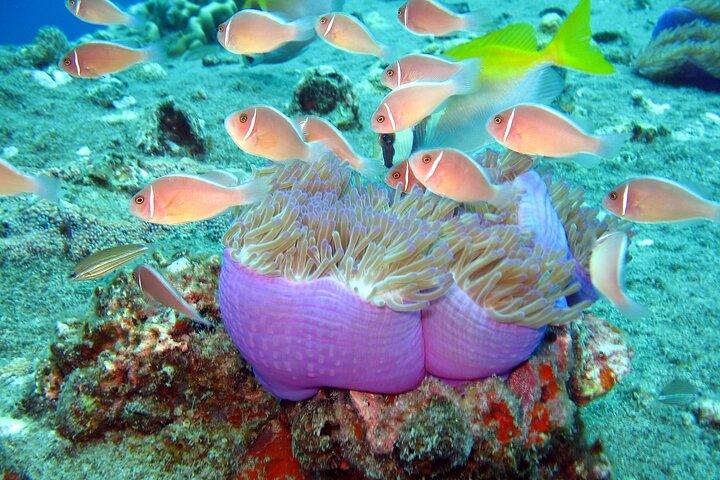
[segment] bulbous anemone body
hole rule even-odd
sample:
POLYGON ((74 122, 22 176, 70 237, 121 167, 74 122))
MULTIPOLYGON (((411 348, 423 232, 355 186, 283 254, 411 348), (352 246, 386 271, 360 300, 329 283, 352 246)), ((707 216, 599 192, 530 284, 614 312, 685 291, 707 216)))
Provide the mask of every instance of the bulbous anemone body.
POLYGON ((543 182, 536 176, 525 179, 536 183, 523 196, 511 222, 491 222, 478 213, 463 213, 457 204, 416 190, 402 197, 398 190, 394 196, 372 185, 353 188, 346 170, 335 164, 314 165, 311 170, 300 164, 273 170, 274 192, 263 204, 245 211, 224 238, 226 247, 220 285, 220 303, 226 329, 265 387, 280 398, 299 400, 314 395, 321 386, 395 394, 417 387, 427 373, 451 381, 471 380, 508 372, 531 355, 544 335, 546 325, 575 320, 586 303, 568 309, 563 298, 577 290, 561 224, 547 227, 545 220, 558 223, 546 190, 534 190, 543 182), (517 224, 523 217, 528 219, 529 229, 517 224), (565 242, 558 251, 556 243, 565 242))
POLYGON ((291 400, 299 400, 313 396, 320 387, 348 388, 386 394, 405 392, 415 388, 425 376, 423 340, 419 312, 401 312, 369 304, 336 280, 326 277, 305 282, 297 282, 281 278, 262 275, 232 260, 231 251, 226 248, 220 282, 222 292, 234 292, 221 295, 221 308, 225 322, 228 332, 264 387, 278 397, 291 400))

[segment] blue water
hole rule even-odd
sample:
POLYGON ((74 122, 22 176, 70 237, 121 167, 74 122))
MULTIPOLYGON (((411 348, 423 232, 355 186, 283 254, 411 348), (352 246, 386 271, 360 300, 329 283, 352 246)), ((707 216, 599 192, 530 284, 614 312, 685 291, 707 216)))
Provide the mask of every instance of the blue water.
MULTIPOLYGON (((39 28, 50 25, 60 28, 70 40, 103 27, 85 24, 69 13, 65 6, 64 0, 2 0, 0 10, 0 44, 26 44, 33 40, 39 28)), ((117 0, 115 4, 125 6, 137 3, 132 0, 117 0)))

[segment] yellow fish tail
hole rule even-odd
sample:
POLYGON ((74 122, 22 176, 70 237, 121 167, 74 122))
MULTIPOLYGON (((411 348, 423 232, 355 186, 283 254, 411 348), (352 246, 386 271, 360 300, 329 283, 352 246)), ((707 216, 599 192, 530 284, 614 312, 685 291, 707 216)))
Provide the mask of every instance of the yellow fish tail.
POLYGON ((565 22, 561 25, 552 41, 542 52, 544 58, 549 62, 561 67, 593 74, 612 74, 615 70, 613 65, 605 59, 601 51, 595 46, 591 44, 590 13, 591 0, 580 0, 576 8, 570 13, 565 22))

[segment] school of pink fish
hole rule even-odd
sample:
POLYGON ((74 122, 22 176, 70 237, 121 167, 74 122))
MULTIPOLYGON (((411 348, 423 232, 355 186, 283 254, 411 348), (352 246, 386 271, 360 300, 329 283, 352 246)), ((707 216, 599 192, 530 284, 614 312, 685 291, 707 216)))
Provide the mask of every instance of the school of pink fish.
MULTIPOLYGON (((244 8, 217 26, 217 41, 225 50, 238 55, 257 55, 276 51, 289 43, 308 41, 315 37, 337 49, 352 54, 376 57, 388 62, 380 81, 390 90, 367 122, 371 130, 385 136, 422 128, 423 140, 390 166, 358 152, 331 122, 311 115, 293 120, 271 105, 252 105, 228 114, 224 125, 230 139, 242 152, 274 162, 313 162, 331 154, 370 180, 379 180, 406 193, 417 187, 465 204, 485 202, 500 208, 511 204, 520 193, 508 184, 495 184, 490 174, 473 159, 476 152, 493 141, 513 152, 552 159, 566 159, 588 168, 617 154, 626 138, 625 134, 597 135, 551 107, 541 94, 552 80, 543 64, 512 81, 491 83, 479 80, 484 68, 480 58, 458 61, 441 56, 399 51, 383 43, 355 16, 339 11, 317 12, 290 20, 286 15, 244 8)), ((258 179, 242 184, 231 173, 214 171, 201 175, 173 174, 154 180, 129 200, 129 213, 146 222, 164 225, 176 225, 211 219, 234 207, 261 202, 271 187, 258 179)), ((622 183, 606 194, 602 205, 613 215, 634 223, 665 223, 701 220, 720 222, 720 205, 671 180, 653 177, 639 177, 622 183)), ((629 318, 639 318, 647 312, 625 292, 623 274, 629 234, 616 230, 598 239, 589 262, 593 287, 629 318)), ((156 47, 134 48, 108 42, 86 42, 75 47, 63 56, 58 67, 80 79, 96 79, 160 57, 156 47)), ((418 36, 440 36, 462 31, 476 32, 489 18, 486 12, 457 13, 435 0, 408 0, 397 10, 397 21, 406 30, 418 36)), ((0 196, 30 193, 58 203, 58 182, 54 179, 22 173, 0 158, 0 196)), ((145 264, 134 270, 137 282, 146 295, 202 324, 203 320, 158 273, 145 264)), ((135 25, 140 21, 107 0, 66 0, 67 9, 80 20, 97 25, 135 25)), ((297 2, 306 15, 321 4, 297 2)), ((105 255, 105 264, 116 265, 105 255)), ((136 258, 124 251, 125 258, 136 258)))

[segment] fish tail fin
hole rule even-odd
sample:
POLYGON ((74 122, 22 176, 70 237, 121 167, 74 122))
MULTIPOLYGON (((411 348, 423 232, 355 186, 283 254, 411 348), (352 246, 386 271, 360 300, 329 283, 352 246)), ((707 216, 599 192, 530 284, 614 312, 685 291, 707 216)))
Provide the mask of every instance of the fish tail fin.
POLYGON ((600 156, 604 158, 614 158, 628 139, 628 135, 621 133, 616 134, 612 134, 599 137, 600 147, 597 153, 600 156))
POLYGON ((713 213, 711 219, 712 221, 716 223, 720 223, 720 203, 714 203, 713 206, 713 213))
POLYGON ((387 169, 382 162, 373 160, 372 158, 361 158, 358 166, 357 171, 363 176, 368 179, 373 180, 379 179, 383 177, 387 171, 387 169))
POLYGON ((568 158, 573 162, 585 168, 592 168, 597 166, 602 160, 602 156, 594 154, 586 153, 580 153, 568 158))
POLYGON ((143 50, 143 60, 147 62, 155 62, 159 63, 163 61, 167 56, 165 48, 162 44, 158 42, 148 47, 143 50))
POLYGON ((649 315, 650 311, 644 306, 638 303, 631 299, 627 298, 622 304, 617 305, 618 310, 628 319, 633 320, 638 320, 649 315))
POLYGON ((132 14, 126 13, 126 20, 124 23, 125 26, 132 28, 136 28, 144 24, 145 23, 144 19, 132 14))
POLYGON ((472 93, 478 90, 478 79, 482 66, 482 65, 479 59, 470 59, 464 61, 461 69, 451 79, 454 85, 456 95, 463 95, 472 93))
POLYGON ((236 205, 256 204, 264 200, 271 191, 271 185, 266 178, 257 178, 257 177, 244 184, 233 188, 233 189, 237 194, 236 205))
POLYGON ((323 160, 331 151, 325 143, 321 141, 314 141, 305 143, 308 145, 306 157, 300 159, 303 161, 311 163, 323 160))
POLYGON ((555 36, 543 52, 544 56, 555 65, 592 74, 612 74, 615 70, 613 65, 607 61, 599 49, 591 44, 590 11, 590 0, 580 0, 576 8, 570 13, 565 21, 558 30, 555 36))
POLYGON ((482 9, 474 11, 468 13, 463 16, 464 24, 465 24, 464 31, 478 31, 486 27, 491 23, 489 20, 493 18, 490 11, 485 9, 482 9))
POLYGON ((379 58, 387 63, 393 63, 395 62, 404 55, 404 50, 400 47, 393 45, 380 44, 380 53, 379 58))
POLYGON ((59 203, 60 197, 60 181, 56 178, 44 176, 36 177, 37 191, 36 193, 42 198, 52 203, 59 203))
POLYGON ((315 17, 309 16, 298 19, 290 24, 293 26, 293 32, 291 41, 306 41, 311 39, 316 35, 315 28, 315 17))
POLYGON ((525 191, 525 190, 510 183, 504 183, 496 185, 496 195, 489 203, 499 209, 504 209, 518 202, 520 197, 525 191))

